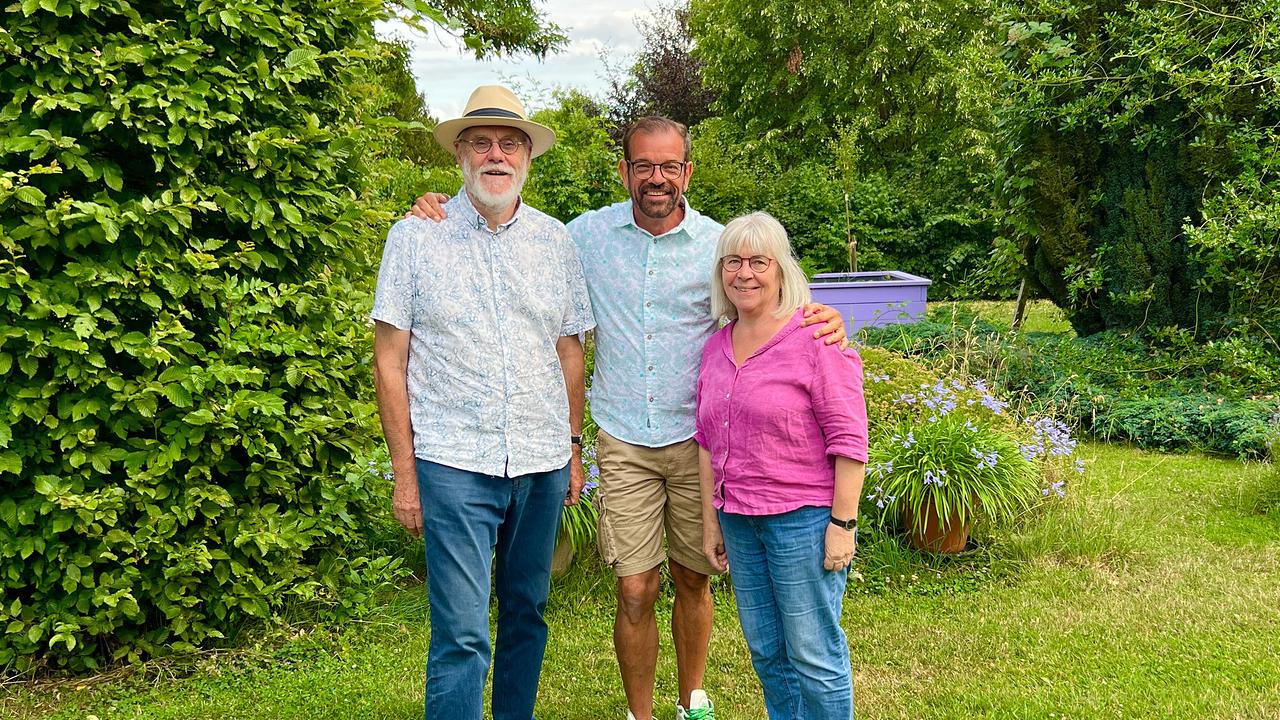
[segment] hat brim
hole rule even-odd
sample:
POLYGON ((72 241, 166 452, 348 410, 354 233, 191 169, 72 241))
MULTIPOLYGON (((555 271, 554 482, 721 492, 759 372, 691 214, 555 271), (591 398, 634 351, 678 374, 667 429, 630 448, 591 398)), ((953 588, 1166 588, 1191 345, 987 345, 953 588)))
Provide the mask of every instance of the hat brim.
POLYGON ((554 131, 547 127, 530 121, 499 116, 474 115, 440 122, 436 126, 433 133, 437 142, 451 154, 454 149, 454 144, 461 132, 469 128, 479 126, 495 126, 512 127, 523 131, 531 139, 531 157, 537 157, 544 153, 554 145, 556 138, 554 131))

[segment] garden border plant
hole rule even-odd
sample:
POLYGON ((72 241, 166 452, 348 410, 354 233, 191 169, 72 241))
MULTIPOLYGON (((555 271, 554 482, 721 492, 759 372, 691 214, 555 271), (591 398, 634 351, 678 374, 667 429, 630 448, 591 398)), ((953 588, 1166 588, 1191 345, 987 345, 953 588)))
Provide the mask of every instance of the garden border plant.
POLYGON ((355 142, 357 105, 347 86, 372 45, 372 22, 385 8, 372 0, 334 6, 241 4, 211 12, 201 6, 105 2, 23 2, 7 8, 0 40, 0 362, 0 533, 0 666, 7 672, 56 667, 78 670, 221 641, 253 618, 268 618, 288 600, 311 602, 338 614, 354 611, 381 580, 396 575, 395 563, 362 553, 368 523, 386 500, 374 479, 351 464, 373 444, 364 307, 360 243, 370 229, 351 189, 360 187, 355 142))

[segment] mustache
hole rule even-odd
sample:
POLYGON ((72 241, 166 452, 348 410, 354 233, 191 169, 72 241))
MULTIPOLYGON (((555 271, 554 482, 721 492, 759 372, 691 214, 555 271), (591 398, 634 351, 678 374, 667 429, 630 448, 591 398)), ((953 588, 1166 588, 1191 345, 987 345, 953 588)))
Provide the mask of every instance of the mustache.
POLYGON ((660 183, 655 183, 647 180, 641 188, 641 191, 656 190, 662 190, 674 193, 676 190, 674 184, 669 181, 665 181, 660 183))

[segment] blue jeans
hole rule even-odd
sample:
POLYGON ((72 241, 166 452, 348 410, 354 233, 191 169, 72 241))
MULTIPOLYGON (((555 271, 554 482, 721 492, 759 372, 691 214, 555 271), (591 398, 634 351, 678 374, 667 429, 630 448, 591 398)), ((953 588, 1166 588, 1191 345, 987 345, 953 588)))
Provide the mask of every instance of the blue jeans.
POLYGON ((830 507, 806 507, 785 513, 758 517, 719 512, 740 623, 752 657, 752 662, 761 683, 769 720, 850 720, 853 716, 853 688, 848 644, 839 622, 848 569, 833 572, 823 569, 825 534, 830 517, 830 507))
POLYGON ((568 478, 568 468, 508 478, 465 471, 418 459, 417 469, 428 580, 430 634, 424 716, 426 720, 481 720, 484 685, 490 662, 489 622, 490 574, 494 568, 498 611, 496 645, 493 654, 492 717, 496 720, 531 720, 547 637, 544 613, 549 592, 551 565, 568 478))

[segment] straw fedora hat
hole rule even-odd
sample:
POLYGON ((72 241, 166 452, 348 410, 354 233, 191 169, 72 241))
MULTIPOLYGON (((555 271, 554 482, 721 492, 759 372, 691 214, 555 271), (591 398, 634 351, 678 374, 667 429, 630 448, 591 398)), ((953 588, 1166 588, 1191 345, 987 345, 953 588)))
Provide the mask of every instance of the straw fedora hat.
POLYGON ((556 140, 555 133, 549 128, 529 120, 521 103, 509 89, 495 85, 479 86, 469 98, 462 117, 438 123, 434 131, 434 137, 441 146, 451 152, 460 133, 467 128, 478 126, 504 126, 518 128, 528 135, 532 142, 531 157, 537 157, 550 149, 556 140))

